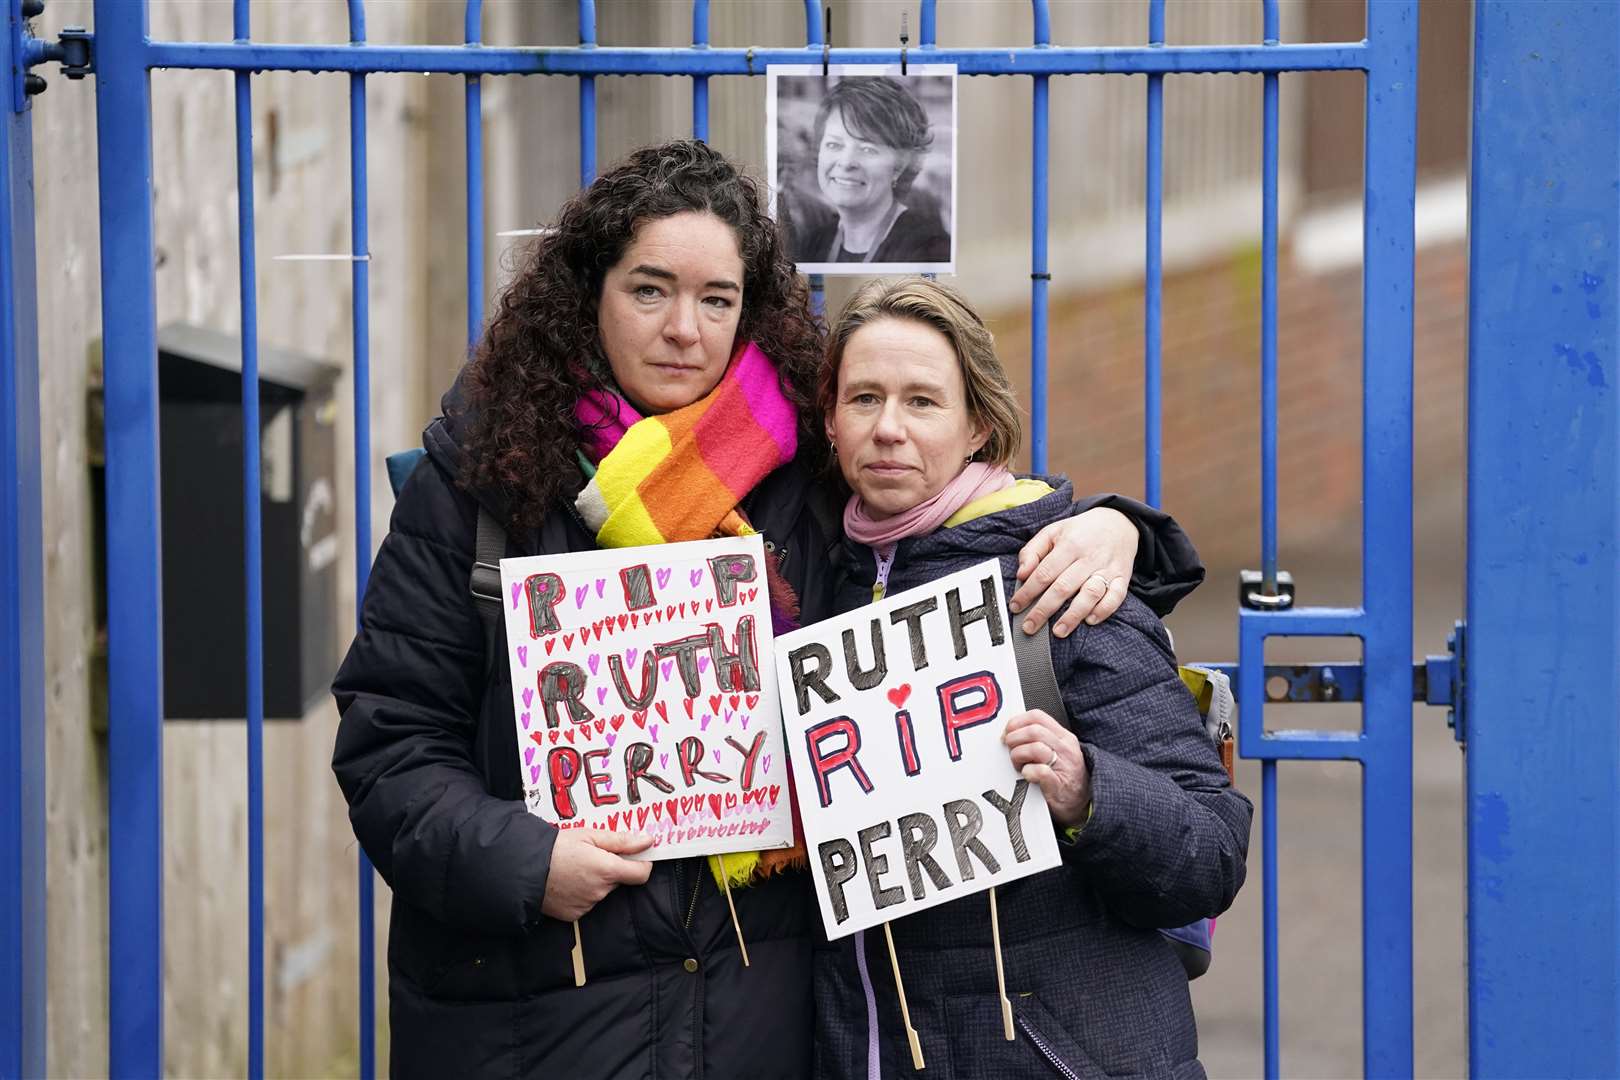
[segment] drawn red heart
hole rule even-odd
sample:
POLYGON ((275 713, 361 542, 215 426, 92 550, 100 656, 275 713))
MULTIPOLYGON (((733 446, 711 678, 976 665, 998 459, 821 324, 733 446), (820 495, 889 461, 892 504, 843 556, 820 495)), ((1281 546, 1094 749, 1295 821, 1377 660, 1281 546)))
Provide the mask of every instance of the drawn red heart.
POLYGON ((632 713, 632 718, 638 726, 644 729, 646 725, 647 710, 639 710, 632 713))
POLYGON ((749 694, 745 696, 745 701, 749 709, 754 709, 757 705, 759 698, 759 694, 749 694))
POLYGON ((618 820, 620 816, 619 812, 614 812, 607 815, 605 824, 608 831, 612 831, 616 828, 618 820))
POLYGON ((628 614, 619 614, 616 619, 618 628, 621 630, 625 629, 628 624, 628 614))
POLYGON ((592 628, 586 627, 582 627, 579 631, 580 640, 582 644, 588 644, 589 640, 589 636, 592 632, 592 628))
POLYGON ((732 694, 727 697, 727 702, 734 711, 739 708, 740 700, 740 695, 736 694, 732 694))
POLYGON ((595 722, 595 728, 597 733, 600 734, 604 733, 606 728, 606 721, 602 719, 597 719, 595 722))
POLYGON ((704 605, 704 611, 712 611, 713 603, 713 598, 705 600, 704 605))
POLYGON ((720 703, 722 699, 721 694, 710 695, 709 702, 713 712, 720 712, 720 703))
POLYGON ((683 703, 686 711, 689 718, 693 718, 694 703, 694 699, 690 698, 686 698, 683 703))
POLYGON ((631 624, 632 628, 639 626, 640 617, 639 613, 631 613, 631 624))
POLYGON ((665 702, 660 701, 655 703, 655 708, 663 720, 667 722, 667 706, 665 702))
POLYGON ((552 744, 556 744, 560 736, 560 731, 557 729, 551 729, 548 733, 549 739, 552 744))
POLYGON ((543 746, 545 741, 543 734, 540 732, 530 732, 530 738, 537 744, 543 746))
POLYGON ((717 818, 721 817, 722 804, 721 796, 717 794, 710 794, 707 798, 714 817, 717 818))
POLYGON ((572 633, 564 634, 563 641, 565 649, 571 649, 574 635, 572 633))
POLYGON ((573 742, 575 730, 574 728, 569 728, 563 731, 563 736, 571 743, 573 742))
POLYGON ((674 605, 667 605, 665 609, 665 614, 666 618, 673 619, 675 614, 676 609, 674 605))
POLYGON ((643 806, 636 808, 637 828, 643 828, 650 812, 648 806, 643 806))
POLYGON ((893 706, 898 709, 904 706, 911 692, 911 687, 909 683, 904 683, 897 687, 888 690, 886 696, 893 706))
POLYGON ((554 638, 547 638, 544 643, 546 653, 550 655, 556 642, 554 638))
POLYGON ((610 721, 612 727, 616 731, 621 727, 625 719, 624 714, 616 714, 610 721))
POLYGON ((655 802, 651 804, 652 815, 655 821, 661 821, 661 817, 663 806, 663 804, 655 802))

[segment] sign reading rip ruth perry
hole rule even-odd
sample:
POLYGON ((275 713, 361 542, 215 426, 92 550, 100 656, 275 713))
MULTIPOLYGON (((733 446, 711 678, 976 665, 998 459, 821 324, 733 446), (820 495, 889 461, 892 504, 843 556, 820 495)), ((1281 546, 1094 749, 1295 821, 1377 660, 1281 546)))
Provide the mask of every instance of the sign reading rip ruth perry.
POLYGON ((749 537, 502 560, 501 571, 521 768, 529 811, 560 827, 646 833, 654 837, 653 859, 786 847, 792 843, 792 822, 772 657, 772 633, 761 538, 749 537))
POLYGON ((1001 739, 1008 717, 1024 709, 998 563, 991 561, 777 639, 776 654, 784 720, 804 832, 827 935, 835 938, 1057 866, 1060 860, 1050 815, 1040 790, 1019 776, 1001 739))

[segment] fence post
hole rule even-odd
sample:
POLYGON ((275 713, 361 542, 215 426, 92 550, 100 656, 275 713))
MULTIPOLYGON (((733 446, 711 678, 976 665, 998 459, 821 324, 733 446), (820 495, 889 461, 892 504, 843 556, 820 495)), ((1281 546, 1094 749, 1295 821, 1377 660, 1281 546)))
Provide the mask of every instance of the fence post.
POLYGON ((162 612, 157 359, 155 314, 150 87, 146 58, 147 8, 145 0, 95 0, 96 83, 105 408, 107 570, 109 718, 109 1069, 114 1076, 162 1075, 162 612))
POLYGON ((1616 348, 1620 335, 1620 195, 1615 180, 1620 152, 1620 9, 1608 0, 1540 5, 1484 0, 1476 5, 1470 227, 1467 633, 1464 704, 1467 742, 1469 1051, 1474 1076, 1620 1075, 1620 663, 1620 491, 1616 348))
MULTIPOLYGON (((0 1010, 0 1078, 45 1075, 46 933, 43 573, 41 473, 31 114, 27 99, 6 110, 0 169, 0 678, 0 916, 0 1010)), ((23 63, 12 51, 18 39, 8 28, 0 34, 5 72, 23 63)))

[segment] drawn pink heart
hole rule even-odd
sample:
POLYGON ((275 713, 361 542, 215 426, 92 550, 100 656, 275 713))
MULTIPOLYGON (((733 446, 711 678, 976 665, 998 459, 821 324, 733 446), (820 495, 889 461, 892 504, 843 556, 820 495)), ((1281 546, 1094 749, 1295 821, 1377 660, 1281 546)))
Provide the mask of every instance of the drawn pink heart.
POLYGON ((698 586, 702 579, 704 570, 700 567, 689 572, 689 584, 694 587, 698 586))
POLYGON ((767 773, 770 771, 772 763, 772 755, 766 754, 762 761, 762 772, 767 773))
POLYGON ((736 714, 731 710, 724 710, 724 722, 730 723, 733 718, 736 714))
POLYGON ((522 589, 522 582, 513 582, 511 586, 511 592, 512 608, 517 609, 520 600, 522 589))
POLYGON ((607 694, 607 687, 599 687, 597 691, 600 706, 605 703, 605 698, 607 694))
POLYGON ((741 726, 746 729, 750 718, 748 715, 744 714, 740 716, 741 726))
POLYGON ((526 687, 522 693, 522 697, 525 707, 531 706, 534 694, 534 688, 530 687, 526 687))
POLYGON ((530 766, 531 783, 537 783, 540 772, 540 766, 530 766))
POLYGON ((626 650, 625 655, 625 666, 628 668, 633 668, 639 652, 638 648, 631 648, 626 650))
POLYGON ((668 757, 668 753, 661 753, 659 756, 660 768, 667 768, 668 757))
POLYGON ((530 727, 531 721, 531 716, 530 712, 526 711, 521 714, 520 719, 523 727, 526 731, 530 727))
POLYGON ((595 580, 595 588, 598 598, 603 598, 605 586, 606 583, 604 578, 599 578, 595 580))
POLYGON ((668 585, 672 571, 668 568, 655 570, 657 587, 661 589, 668 585))
POLYGON ((588 659, 588 666, 593 676, 597 674, 600 666, 600 654, 591 654, 588 659))
POLYGON ((589 591, 589 585, 582 585, 575 589, 574 596, 576 605, 576 609, 582 608, 589 591))
POLYGON ((606 732, 605 739, 609 747, 613 746, 616 740, 616 733, 612 732, 606 732))
POLYGON ((525 645, 519 645, 516 650, 521 666, 526 668, 527 663, 528 647, 525 645))
POLYGON ((717 764, 720 762, 721 758, 720 750, 716 749, 711 752, 717 764))
POLYGON ((537 747, 531 746, 525 749, 524 757, 526 765, 532 765, 533 760, 537 747))
POLYGON ((648 728, 649 735, 653 742, 658 741, 658 737, 659 725, 655 724, 651 724, 648 728))
POLYGON ((706 656, 700 656, 698 660, 698 668, 700 672, 704 672, 708 669, 709 663, 709 658, 706 656))
POLYGON ((602 779, 602 786, 604 790, 611 791, 612 784, 612 780, 611 776, 604 776, 602 779))
POLYGON ((712 719, 711 715, 707 713, 701 714, 700 725, 700 731, 706 731, 707 727, 712 719))
POLYGON ((661 674, 664 679, 669 679, 673 669, 673 661, 666 661, 661 666, 661 674))

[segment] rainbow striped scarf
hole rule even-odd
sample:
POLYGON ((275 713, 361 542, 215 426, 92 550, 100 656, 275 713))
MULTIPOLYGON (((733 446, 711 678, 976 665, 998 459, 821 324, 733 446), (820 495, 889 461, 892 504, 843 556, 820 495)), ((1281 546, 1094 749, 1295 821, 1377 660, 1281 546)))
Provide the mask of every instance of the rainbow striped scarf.
POLYGON ((621 396, 593 390, 582 397, 575 411, 583 430, 585 454, 597 464, 597 471, 575 502, 602 547, 613 548, 705 539, 717 534, 744 535, 749 531, 735 507, 764 476, 792 460, 797 448, 797 412, 781 391, 775 367, 754 342, 743 345, 719 383, 705 398, 661 416, 642 418, 621 396))
MULTIPOLYGON (((601 548, 616 548, 706 539, 719 535, 750 535, 755 531, 738 508, 739 501, 771 472, 792 460, 797 448, 797 412, 781 391, 777 369, 756 343, 748 342, 733 356, 725 376, 705 398, 666 414, 642 418, 620 394, 589 390, 576 407, 584 455, 597 467, 575 504, 601 548)), ((804 866, 805 852, 795 819, 795 846, 781 851, 731 853, 726 857, 725 876, 738 886, 787 866, 804 866)), ((779 634, 798 628, 799 612, 797 598, 767 558, 766 574, 774 631, 779 634)), ((708 857, 717 883, 722 875, 718 858, 708 857)))

